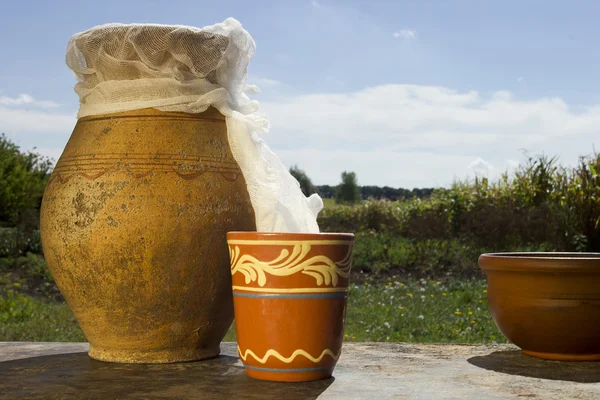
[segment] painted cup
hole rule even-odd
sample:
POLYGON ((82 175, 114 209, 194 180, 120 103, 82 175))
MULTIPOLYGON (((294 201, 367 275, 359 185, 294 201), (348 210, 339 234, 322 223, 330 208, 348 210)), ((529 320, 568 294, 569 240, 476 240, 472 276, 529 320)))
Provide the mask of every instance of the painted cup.
POLYGON ((349 279, 352 259, 353 234, 309 234, 287 233, 231 232, 227 236, 230 254, 236 328, 239 354, 249 377, 263 380, 295 382, 316 380, 330 377, 341 353, 349 279))

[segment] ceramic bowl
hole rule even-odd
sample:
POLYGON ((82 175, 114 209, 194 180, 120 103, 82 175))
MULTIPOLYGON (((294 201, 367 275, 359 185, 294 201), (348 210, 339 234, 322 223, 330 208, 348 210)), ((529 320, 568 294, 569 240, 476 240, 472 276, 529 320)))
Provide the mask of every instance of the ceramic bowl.
POLYGON ((352 257, 353 234, 316 234, 229 232, 227 238, 230 252, 235 321, 239 355, 249 377, 263 380, 296 382, 322 379, 330 377, 341 352, 344 328, 345 312, 352 257))
POLYGON ((526 354, 535 357, 554 360, 600 360, 600 253, 499 253, 480 255, 479 265, 486 272, 488 281, 488 302, 493 319, 502 333, 526 354))

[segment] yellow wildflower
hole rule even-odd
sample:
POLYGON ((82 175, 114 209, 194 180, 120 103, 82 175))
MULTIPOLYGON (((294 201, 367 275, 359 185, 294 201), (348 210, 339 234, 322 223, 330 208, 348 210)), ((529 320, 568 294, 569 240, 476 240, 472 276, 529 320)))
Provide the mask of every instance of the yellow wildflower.
POLYGON ((446 296, 448 295, 444 292, 443 291, 442 296, 446 297, 444 296, 446 296))
POLYGON ((487 293, 487 289, 486 289, 482 291, 484 292, 482 293, 487 293))
POLYGON ((473 315, 473 312, 472 311, 468 311, 468 315, 473 315))
POLYGON ((471 322, 472 324, 476 324, 476 320, 472 320, 471 322))
POLYGON ((462 315, 462 312, 458 311, 454 312, 454 314, 458 316, 462 315))
POLYGON ((347 338, 350 336, 347 334, 345 334, 344 337, 347 338))
POLYGON ((404 310, 406 308, 404 306, 400 306, 399 308, 400 310, 404 310))
POLYGON ((413 296, 412 293, 407 293, 407 294, 408 297, 412 297, 413 296))

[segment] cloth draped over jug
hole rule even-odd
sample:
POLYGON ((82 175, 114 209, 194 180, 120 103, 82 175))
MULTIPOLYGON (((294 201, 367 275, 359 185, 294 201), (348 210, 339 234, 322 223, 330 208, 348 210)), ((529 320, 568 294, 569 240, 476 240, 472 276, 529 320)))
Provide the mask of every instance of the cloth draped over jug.
POLYGON ((260 136, 269 130, 269 123, 266 117, 258 112, 259 103, 246 95, 259 89, 255 86, 246 86, 247 68, 255 53, 256 45, 252 38, 237 20, 230 18, 221 23, 202 28, 148 24, 109 24, 98 26, 72 36, 68 43, 66 61, 79 81, 74 88, 80 99, 78 118, 148 108, 175 112, 202 113, 212 106, 225 115, 231 151, 243 174, 255 214, 257 231, 318 233, 317 215, 324 205, 321 198, 315 194, 307 198, 302 192, 298 182, 260 136))

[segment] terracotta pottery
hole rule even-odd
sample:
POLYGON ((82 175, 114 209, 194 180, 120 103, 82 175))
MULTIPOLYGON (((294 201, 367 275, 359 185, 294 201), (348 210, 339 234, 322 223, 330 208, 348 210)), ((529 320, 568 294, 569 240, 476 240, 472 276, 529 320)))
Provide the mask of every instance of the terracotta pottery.
POLYGON ((353 234, 308 234, 284 233, 229 232, 227 236, 230 254, 238 351, 247 373, 252 378, 275 381, 310 381, 330 377, 341 353, 353 240, 353 234))
POLYGON ((98 360, 143 363, 160 363, 203 359, 218 355, 220 342, 232 322, 233 313, 226 232, 235 229, 255 229, 254 216, 243 177, 229 150, 226 125, 222 115, 213 109, 198 115, 144 110, 80 118, 52 174, 44 195, 41 211, 41 231, 44 254, 52 274, 90 343, 90 356, 98 360))
POLYGON ((488 281, 488 299, 492 317, 503 334, 527 355, 552 360, 600 360, 600 253, 501 253, 499 254, 482 254, 479 259, 479 264, 486 273, 488 281))

